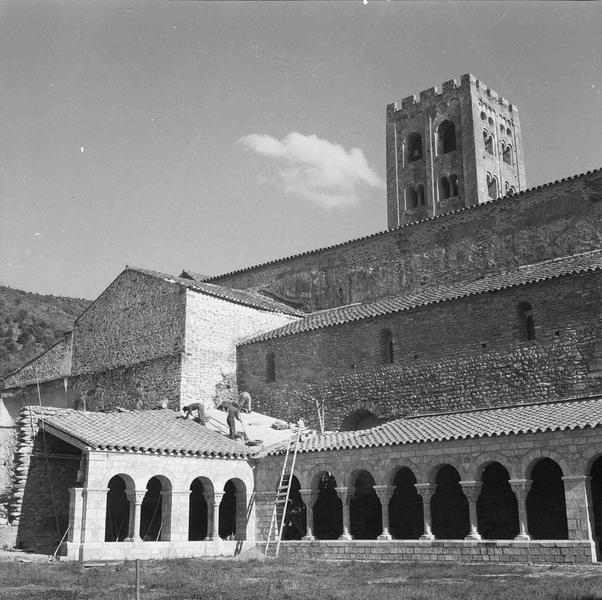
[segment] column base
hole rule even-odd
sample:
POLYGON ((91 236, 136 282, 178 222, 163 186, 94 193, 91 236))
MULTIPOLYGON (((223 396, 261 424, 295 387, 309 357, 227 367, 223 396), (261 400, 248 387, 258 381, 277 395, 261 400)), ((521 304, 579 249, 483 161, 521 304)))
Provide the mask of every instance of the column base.
POLYGON ((425 534, 421 535, 419 539, 421 540, 425 540, 430 541, 435 540, 435 536, 431 533, 427 534, 425 534))
POLYGON ((345 541, 349 541, 353 539, 350 533, 344 533, 337 539, 345 541))
POLYGON ((386 541, 392 540, 393 538, 391 534, 387 532, 388 533, 381 533, 377 538, 377 540, 386 541))
POLYGON ((528 534, 523 534, 519 533, 514 539, 514 540, 519 541, 530 541, 531 539, 530 535, 528 534))
POLYGON ((301 538, 301 539, 305 541, 315 541, 315 537, 312 535, 306 535, 301 538))
POLYGON ((482 536, 477 532, 471 532, 463 539, 468 540, 470 540, 477 541, 482 539, 482 536))

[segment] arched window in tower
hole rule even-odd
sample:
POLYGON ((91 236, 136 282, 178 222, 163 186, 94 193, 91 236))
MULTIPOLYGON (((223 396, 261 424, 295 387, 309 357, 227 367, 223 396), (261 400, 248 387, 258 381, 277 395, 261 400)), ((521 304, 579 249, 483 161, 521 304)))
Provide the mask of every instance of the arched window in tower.
POLYGON ((508 145, 504 145, 502 150, 503 160, 506 163, 510 165, 512 164, 512 146, 508 145))
POLYGON ((419 160, 423 158, 422 142, 422 138, 421 134, 416 132, 409 135, 406 142, 407 158, 407 163, 413 162, 419 160))
POLYGON ((487 118, 486 113, 483 111, 481 111, 480 114, 480 116, 482 120, 486 120, 487 118))
POLYGON ((387 328, 381 330, 380 335, 380 346, 381 360, 383 364, 393 364, 394 360, 394 351, 393 338, 391 330, 387 328))
POLYGON ((483 130, 483 136, 485 148, 486 152, 493 156, 494 154, 493 139, 493 135, 488 132, 487 130, 483 130))
POLYGON ((437 134, 438 144, 437 142, 438 155, 444 154, 456 150, 456 139, 455 126, 453 122, 445 119, 439 126, 437 130, 437 134))
POLYGON ((451 197, 455 197, 459 195, 458 177, 454 174, 453 174, 449 176, 450 191, 451 197))
POLYGON ((417 205, 420 206, 424 206, 425 204, 425 197, 424 186, 423 184, 419 184, 416 189, 417 201, 417 205))
POLYGON ((496 177, 487 172, 487 182, 488 194, 489 198, 495 200, 498 196, 498 183, 496 177))
POLYGON ((406 189, 406 203, 407 209, 415 209, 418 205, 418 198, 416 189, 412 186, 406 189))
POLYGON ((500 133, 503 134, 505 133, 505 128, 503 124, 500 124, 499 129, 500 127, 500 133))
POLYGON ((446 176, 444 176, 439 179, 439 189, 438 187, 439 195, 439 200, 449 199, 450 195, 450 184, 446 176))
POLYGON ((522 341, 531 341, 535 339, 535 329, 532 305, 528 302, 524 301, 518 304, 517 308, 518 322, 519 336, 522 341))
POLYGON ((265 376, 266 382, 270 383, 276 381, 276 371, 275 354, 270 350, 266 355, 266 367, 265 376))

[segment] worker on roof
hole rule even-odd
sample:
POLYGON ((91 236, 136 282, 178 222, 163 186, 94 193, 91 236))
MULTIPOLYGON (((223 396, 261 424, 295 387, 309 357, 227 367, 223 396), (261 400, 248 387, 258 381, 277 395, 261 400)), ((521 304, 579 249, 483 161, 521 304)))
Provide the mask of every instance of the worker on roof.
POLYGON ((251 413, 252 409, 251 405, 252 399, 250 393, 246 391, 244 391, 239 394, 238 399, 238 403, 242 411, 247 413, 251 413))
POLYGON ((206 425, 207 421, 206 417, 204 403, 198 402, 182 407, 186 419, 194 418, 193 412, 196 410, 198 415, 197 421, 202 425, 206 425))
POLYGON ((235 419, 242 423, 240 416, 239 405, 235 400, 227 409, 227 417, 226 421, 229 427, 229 437, 232 439, 236 439, 236 430, 235 419))

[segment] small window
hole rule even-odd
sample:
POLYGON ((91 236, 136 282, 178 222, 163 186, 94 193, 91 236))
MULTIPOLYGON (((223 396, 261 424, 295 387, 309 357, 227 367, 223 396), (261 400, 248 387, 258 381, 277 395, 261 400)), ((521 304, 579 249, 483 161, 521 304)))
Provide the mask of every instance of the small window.
POLYGON ((480 116, 482 120, 486 120, 487 118, 487 117, 484 111, 481 111, 480 116))
POLYGON ((516 193, 516 190, 514 186, 510 186, 508 192, 508 194, 512 195, 516 193))
POLYGON ((381 355, 383 364, 393 364, 394 360, 394 351, 393 338, 391 330, 387 328, 380 331, 380 339, 381 355))
POLYGON ((498 183, 496 177, 491 175, 490 173, 487 173, 487 181, 488 195, 490 199, 496 199, 498 196, 498 183))
POLYGON ((493 156, 494 154, 493 141, 493 137, 490 133, 485 130, 483 132, 483 136, 485 148, 486 152, 493 156))
POLYGON ((418 205, 418 197, 416 189, 413 187, 409 187, 407 190, 407 209, 412 209, 417 207, 418 205))
POLYGON ((459 195, 458 179, 457 175, 453 174, 449 176, 450 191, 451 197, 455 197, 459 195))
POLYGON ((418 133, 412 133, 407 139, 407 163, 413 162, 419 160, 423 158, 422 141, 422 136, 418 133))
POLYGON ((424 206, 425 204, 425 200, 424 185, 420 183, 417 187, 416 191, 417 199, 417 205, 420 206, 424 206))
POLYGON ((266 382, 270 383, 276 381, 276 370, 275 357, 274 353, 270 351, 266 355, 266 382))
POLYGON ((505 133, 505 128, 503 124, 500 124, 499 129, 500 129, 500 133, 503 134, 505 133))
POLYGON ((512 133, 511 131, 508 127, 506 130, 506 133, 509 137, 512 133))
POLYGON ((439 200, 449 199, 450 195, 450 184, 446 176, 439 179, 439 200))
POLYGON ((527 302, 520 302, 517 307, 519 335, 522 341, 530 341, 535 340, 535 330, 533 312, 531 304, 527 302))
POLYGON ((494 123, 493 119, 490 117, 489 116, 488 121, 489 125, 493 125, 494 123))
POLYGON ((503 150, 502 148, 503 156, 503 161, 511 166, 512 162, 512 147, 509 145, 504 145, 503 150))
POLYGON ((454 123, 448 120, 444 120, 439 126, 437 130, 437 134, 438 142, 437 146, 438 150, 438 155, 444 154, 456 150, 456 136, 454 123))

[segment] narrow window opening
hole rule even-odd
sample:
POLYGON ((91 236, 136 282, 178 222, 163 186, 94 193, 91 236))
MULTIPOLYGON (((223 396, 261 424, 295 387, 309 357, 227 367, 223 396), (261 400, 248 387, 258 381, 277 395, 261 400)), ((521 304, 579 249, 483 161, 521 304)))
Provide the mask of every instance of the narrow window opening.
POLYGON ((407 190, 407 208, 410 209, 416 208, 418 205, 418 197, 416 189, 413 187, 409 187, 407 190))
POLYGON ((531 304, 527 302, 520 302, 517 307, 519 331, 521 340, 524 341, 530 341, 535 340, 535 329, 533 311, 531 304))
POLYGON ((420 183, 417 187, 416 193, 417 197, 417 205, 420 206, 424 206, 425 204, 425 199, 424 186, 420 183))
POLYGON ((446 177, 441 177, 439 181, 439 200, 446 199, 450 197, 450 183, 446 177))
POLYGON ((450 187, 450 191, 451 197, 455 197, 459 195, 459 192, 458 179, 457 175, 450 175, 449 179, 450 187))
POLYGON ((276 381, 276 370, 275 357, 274 353, 270 351, 266 355, 266 382, 270 383, 276 381))
POLYGON ((454 123, 448 120, 444 120, 439 126, 437 131, 438 133, 438 154, 441 155, 456 150, 456 136, 454 123))
POLYGON ((493 156, 494 155, 493 140, 493 136, 486 131, 484 129, 483 134, 483 136, 485 147, 486 152, 493 156))
POLYGON ((480 116, 482 120, 486 120, 487 119, 486 114, 484 111, 481 111, 480 116))
POLYGON ((503 161, 511 166, 512 162, 512 147, 509 145, 504 145, 503 150, 503 161))
POLYGON ((498 184, 497 179, 493 176, 487 172, 487 181, 488 195, 490 199, 496 199, 498 196, 498 184))
POLYGON ((394 360, 394 349, 393 338, 391 330, 389 328, 381 330, 380 335, 381 357, 383 364, 393 364, 394 360))
POLYGON ((422 141, 422 136, 418 133, 412 133, 407 139, 407 163, 413 162, 419 160, 423 158, 422 141))

